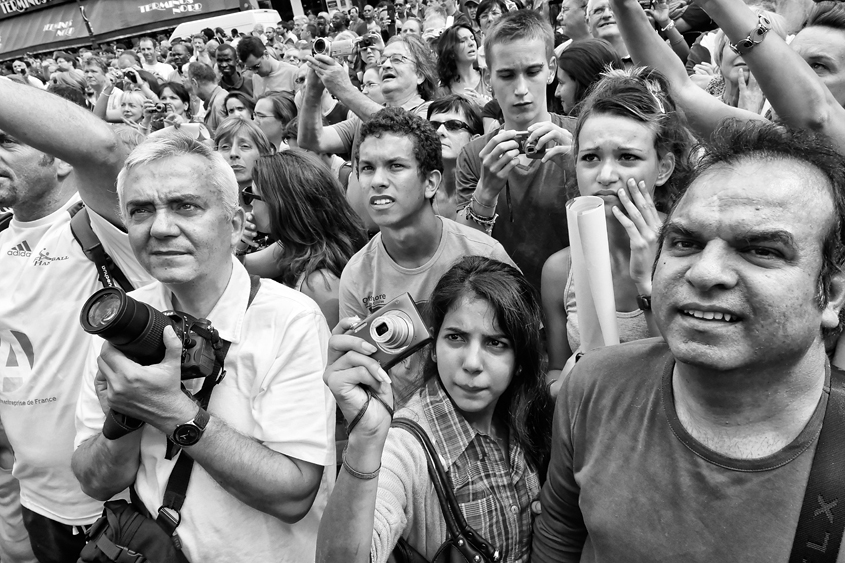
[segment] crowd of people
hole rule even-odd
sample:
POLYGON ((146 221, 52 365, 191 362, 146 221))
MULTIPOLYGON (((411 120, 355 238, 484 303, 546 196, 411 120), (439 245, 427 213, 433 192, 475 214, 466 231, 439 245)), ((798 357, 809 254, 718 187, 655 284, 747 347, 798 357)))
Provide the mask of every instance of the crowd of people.
POLYGON ((121 44, 9 61, 0 86, 0 563, 136 561, 138 549, 151 561, 413 562, 458 560, 509 563, 579 561, 837 561, 845 524, 837 430, 845 405, 845 344, 839 348, 845 305, 845 3, 808 1, 801 25, 774 0, 563 0, 557 4, 511 0, 382 1, 378 5, 307 16, 242 33, 218 28, 173 41, 146 36, 121 44), (602 201, 619 344, 590 349, 584 324, 594 296, 580 295, 566 209, 578 195, 602 201), (118 515, 130 511, 160 534, 141 545, 122 535, 118 515), (462 514, 453 519, 446 492, 462 514))

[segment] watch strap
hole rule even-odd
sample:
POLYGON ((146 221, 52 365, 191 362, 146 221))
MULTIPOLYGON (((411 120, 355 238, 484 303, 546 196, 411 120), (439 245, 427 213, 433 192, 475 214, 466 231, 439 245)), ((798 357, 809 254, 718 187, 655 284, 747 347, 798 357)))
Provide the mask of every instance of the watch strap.
POLYGON ((651 295, 637 295, 637 304, 640 310, 645 311, 651 311, 652 307, 651 302, 651 295))

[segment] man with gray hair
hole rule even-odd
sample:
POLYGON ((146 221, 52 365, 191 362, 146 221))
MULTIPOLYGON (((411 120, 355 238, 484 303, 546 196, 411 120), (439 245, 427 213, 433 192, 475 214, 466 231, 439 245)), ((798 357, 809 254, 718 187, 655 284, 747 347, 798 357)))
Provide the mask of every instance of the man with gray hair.
POLYGON ((238 184, 231 168, 221 155, 183 134, 162 132, 150 137, 130 154, 116 184, 120 208, 136 258, 157 281, 129 295, 161 311, 174 309, 211 322, 228 350, 223 361, 226 376, 213 388, 207 410, 192 399, 203 385, 203 378, 180 380, 182 343, 171 328, 164 329, 165 358, 159 364, 143 367, 97 337, 93 337, 76 414, 77 437, 72 467, 85 492, 104 501, 132 485, 144 509, 155 516, 166 502, 163 492, 178 459, 186 454, 194 461, 184 505, 177 511, 175 531, 187 559, 196 562, 265 561, 303 562, 315 558, 317 528, 334 476, 334 444, 334 403, 322 381, 329 331, 318 305, 300 293, 265 278, 257 287, 232 251, 243 232, 244 212, 238 205, 238 184), (109 409, 146 423, 142 428, 111 441, 101 432, 109 409))

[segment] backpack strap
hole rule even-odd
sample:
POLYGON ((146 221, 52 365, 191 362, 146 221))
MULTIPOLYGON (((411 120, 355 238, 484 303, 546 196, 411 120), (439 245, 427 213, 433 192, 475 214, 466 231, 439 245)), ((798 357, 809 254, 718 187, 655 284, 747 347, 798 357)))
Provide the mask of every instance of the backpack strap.
MULTIPOLYGON (((181 549, 181 543, 175 530, 181 522, 181 509, 184 503, 194 461, 186 452, 182 451, 173 468, 164 493, 162 506, 158 510, 156 521, 167 534, 172 537, 177 548, 181 549)), ((201 407, 207 409, 214 386, 220 382, 225 375, 224 362, 231 343, 221 339, 222 344, 215 352, 215 370, 213 374, 206 378, 201 389, 194 397, 198 400, 201 407)), ((260 277, 250 275, 250 292, 246 309, 250 307, 260 288, 260 277)), ((168 449, 172 445, 168 441, 168 449)))
POLYGON ((71 215, 71 231, 75 239, 80 245, 85 254, 96 266, 98 277, 104 287, 119 287, 128 292, 134 289, 128 279, 105 251, 100 241, 92 229, 88 211, 81 202, 68 210, 71 215))
POLYGON ((835 563, 839 552, 845 526, 845 451, 842 447, 841 437, 845 431, 845 373, 831 366, 830 381, 830 394, 810 472, 790 557, 788 563, 835 563))

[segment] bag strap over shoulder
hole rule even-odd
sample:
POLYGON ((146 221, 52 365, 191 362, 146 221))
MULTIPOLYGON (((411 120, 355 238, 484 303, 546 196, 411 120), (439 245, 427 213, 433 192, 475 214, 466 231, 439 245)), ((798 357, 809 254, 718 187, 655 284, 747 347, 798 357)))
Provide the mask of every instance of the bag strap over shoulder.
POLYGON ((830 381, 830 394, 809 477, 791 553, 789 563, 835 563, 839 552, 845 526, 845 450, 842 446, 842 437, 845 432, 845 373, 831 366, 830 381))
POLYGON ((471 542, 475 548, 479 549, 488 561, 496 562, 500 560, 499 551, 494 548, 468 525, 455 496, 452 483, 441 462, 439 455, 425 430, 415 421, 404 418, 394 418, 390 426, 404 429, 417 439, 422 446, 425 453, 430 477, 438 497, 450 538, 465 538, 471 542))
POLYGON ((91 225, 88 211, 81 202, 68 210, 71 215, 71 231, 75 239, 80 245, 85 254, 96 266, 98 278, 104 287, 119 287, 128 292, 134 289, 128 279, 106 252, 101 242, 93 231, 91 225))
MULTIPOLYGON (((181 545, 175 532, 181 521, 181 510, 184 503, 194 461, 186 452, 182 451, 174 466, 167 484, 163 498, 163 503, 156 516, 156 521, 168 535, 172 536, 177 546, 181 549, 181 545)), ((215 373, 206 378, 200 391, 194 396, 203 409, 207 409, 214 386, 220 382, 225 375, 224 362, 231 343, 221 339, 222 346, 215 351, 216 363, 215 373)), ((250 291, 247 308, 251 306, 260 288, 260 278, 256 276, 250 276, 250 291)))

